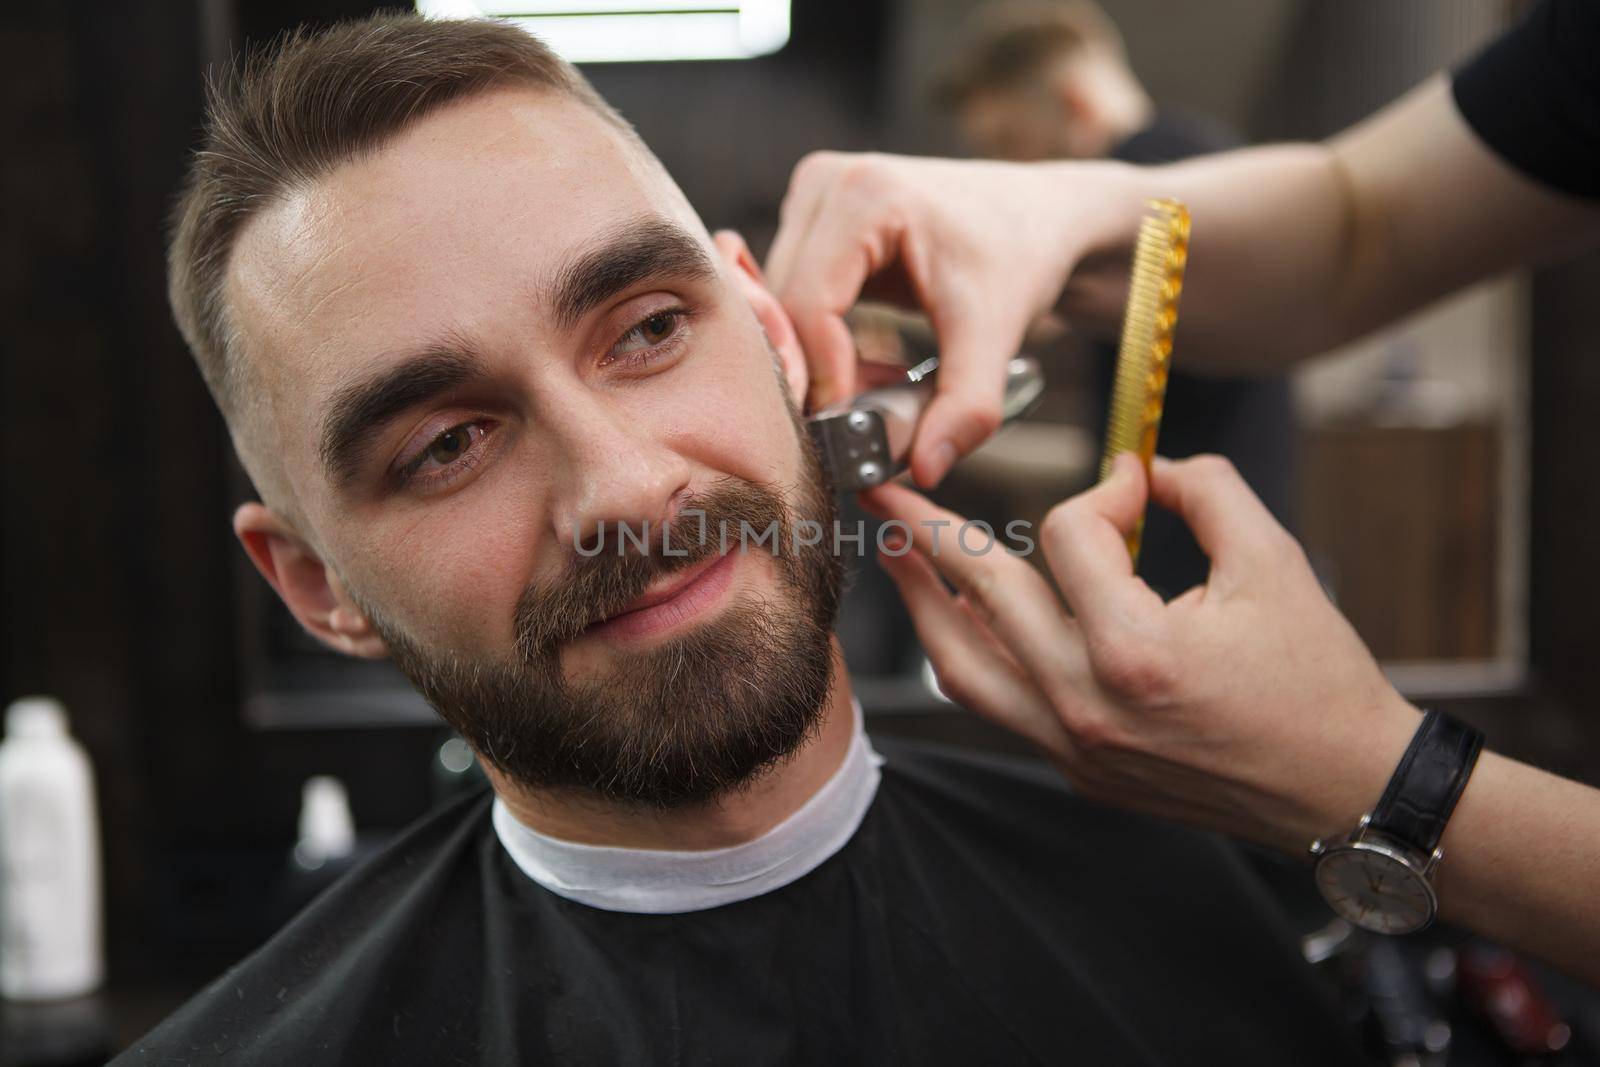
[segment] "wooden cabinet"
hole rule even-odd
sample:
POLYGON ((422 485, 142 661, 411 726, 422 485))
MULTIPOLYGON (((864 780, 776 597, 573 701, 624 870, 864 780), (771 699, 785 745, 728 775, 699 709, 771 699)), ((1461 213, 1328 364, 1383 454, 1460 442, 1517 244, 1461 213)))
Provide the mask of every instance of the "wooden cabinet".
POLYGON ((1500 481, 1501 431, 1494 425, 1478 423, 1439 428, 1338 425, 1305 429, 1299 486, 1299 532, 1316 569, 1340 607, 1380 660, 1487 659, 1499 653, 1500 481))

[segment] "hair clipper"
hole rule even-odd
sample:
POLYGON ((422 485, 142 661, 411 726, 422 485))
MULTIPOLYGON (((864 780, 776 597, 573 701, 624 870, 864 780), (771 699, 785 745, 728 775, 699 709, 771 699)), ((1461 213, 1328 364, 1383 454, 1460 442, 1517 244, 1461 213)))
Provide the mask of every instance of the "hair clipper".
MULTIPOLYGON (((825 465, 831 474, 836 492, 853 492, 879 485, 904 470, 915 428, 934 391, 934 377, 940 360, 934 356, 907 371, 905 381, 864 392, 848 402, 820 411, 808 419, 808 429, 825 465)), ((1039 361, 1031 356, 1017 356, 1009 362, 1002 404, 1002 427, 1029 415, 1043 396, 1044 380, 1039 361)))

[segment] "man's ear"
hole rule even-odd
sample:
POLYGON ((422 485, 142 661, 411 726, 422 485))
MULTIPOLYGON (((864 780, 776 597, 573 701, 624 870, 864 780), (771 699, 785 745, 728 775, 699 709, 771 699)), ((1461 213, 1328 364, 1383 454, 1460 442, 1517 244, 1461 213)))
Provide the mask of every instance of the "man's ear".
POLYGON ((234 531, 254 565, 287 606, 294 617, 308 632, 335 650, 360 658, 384 658, 389 652, 363 612, 355 604, 337 576, 278 514, 260 503, 241 504, 233 518, 234 531))
POLYGON ((763 273, 742 237, 732 231, 722 230, 714 234, 712 239, 718 251, 728 266, 741 294, 745 296, 779 358, 792 396, 796 404, 803 407, 807 394, 809 375, 804 353, 793 325, 782 305, 766 286, 763 273))

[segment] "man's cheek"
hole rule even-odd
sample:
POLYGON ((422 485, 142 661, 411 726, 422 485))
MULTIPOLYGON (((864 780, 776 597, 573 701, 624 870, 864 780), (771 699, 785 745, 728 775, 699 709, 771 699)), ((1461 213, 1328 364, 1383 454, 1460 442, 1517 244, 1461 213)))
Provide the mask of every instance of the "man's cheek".
POLYGON ((402 542, 399 554, 391 554, 387 581, 418 626, 417 635, 437 635, 443 647, 477 653, 506 651, 514 642, 514 616, 520 595, 534 577, 539 551, 549 548, 538 540, 540 521, 536 501, 512 487, 487 482, 472 486, 437 509, 402 542))
POLYGON ((791 459, 796 447, 791 415, 784 402, 771 363, 759 367, 760 375, 745 373, 700 380, 675 391, 669 446, 716 471, 759 482, 783 481, 792 476, 791 459))
POLYGON ((497 602, 487 599, 488 590, 475 589, 464 583, 441 583, 430 581, 407 591, 403 610, 409 632, 423 644, 439 652, 475 657, 502 655, 514 646, 513 622, 514 600, 502 610, 497 602))
POLYGON ((391 625, 396 625, 414 640, 438 651, 469 655, 500 654, 514 646, 513 619, 521 587, 515 575, 503 575, 481 563, 453 567, 447 561, 434 558, 414 560, 380 575, 366 588, 374 590, 367 598, 391 625))

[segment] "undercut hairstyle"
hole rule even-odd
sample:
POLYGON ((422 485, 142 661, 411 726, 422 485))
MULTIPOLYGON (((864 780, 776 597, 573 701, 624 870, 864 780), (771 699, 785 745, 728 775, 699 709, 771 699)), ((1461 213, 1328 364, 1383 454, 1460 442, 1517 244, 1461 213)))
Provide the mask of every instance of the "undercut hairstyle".
POLYGON ((209 87, 203 141, 194 156, 176 208, 168 254, 169 299, 179 327, 216 402, 231 425, 240 400, 240 355, 225 296, 226 275, 238 233, 253 216, 287 195, 376 150, 413 123, 445 105, 487 91, 515 85, 561 93, 585 105, 643 148, 635 132, 573 67, 530 34, 510 24, 486 19, 432 20, 413 15, 382 15, 312 31, 301 29, 238 62, 209 87))
POLYGON ((962 37, 966 43, 932 87, 933 105, 946 112, 957 112, 980 93, 1013 91, 1033 87, 1057 62, 1094 52, 1125 58, 1125 51, 1120 32, 1103 10, 1089 0, 1017 0, 984 6, 975 13, 962 37))

